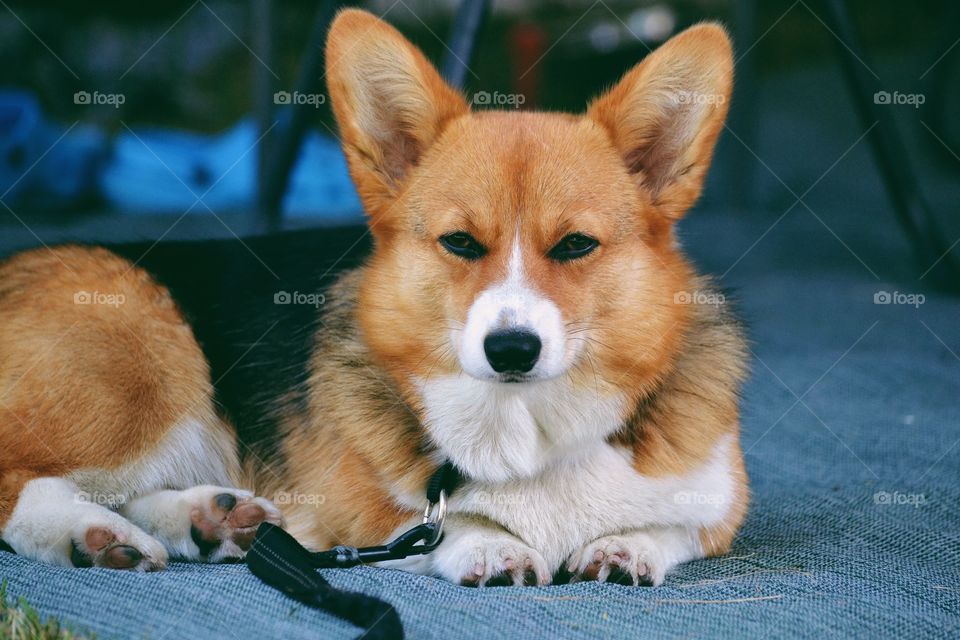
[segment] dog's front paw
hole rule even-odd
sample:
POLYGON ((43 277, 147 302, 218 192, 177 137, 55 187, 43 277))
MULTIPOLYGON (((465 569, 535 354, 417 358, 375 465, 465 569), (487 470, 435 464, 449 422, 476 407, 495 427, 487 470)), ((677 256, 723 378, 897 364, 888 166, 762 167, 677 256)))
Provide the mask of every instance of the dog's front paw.
POLYGON ((78 523, 71 534, 71 549, 70 560, 74 567, 95 567, 144 571, 151 571, 164 568, 169 556, 162 544, 116 514, 105 512, 92 515, 78 523))
POLYGON ((569 559, 567 566, 568 571, 573 574, 572 581, 591 581, 610 582, 619 584, 659 586, 663 581, 667 566, 666 560, 660 551, 657 540, 652 536, 643 532, 635 532, 630 534, 605 536, 586 545, 569 559))
POLYGON ((214 562, 222 562, 242 559, 253 542, 257 528, 263 521, 283 526, 282 513, 270 501, 243 490, 206 485, 179 491, 161 491, 138 498, 123 506, 122 514, 160 540, 173 558, 214 562))
POLYGON ((191 488, 183 493, 190 506, 191 538, 207 561, 216 562, 242 558, 253 542, 257 528, 262 522, 282 525, 282 514, 272 503, 264 498, 255 497, 247 491, 207 486, 191 488))
POLYGON ((509 533, 492 529, 478 528, 465 531, 454 531, 447 534, 446 538, 433 554, 433 566, 436 573, 448 580, 466 586, 532 586, 549 584, 551 575, 546 563, 539 553, 509 533))

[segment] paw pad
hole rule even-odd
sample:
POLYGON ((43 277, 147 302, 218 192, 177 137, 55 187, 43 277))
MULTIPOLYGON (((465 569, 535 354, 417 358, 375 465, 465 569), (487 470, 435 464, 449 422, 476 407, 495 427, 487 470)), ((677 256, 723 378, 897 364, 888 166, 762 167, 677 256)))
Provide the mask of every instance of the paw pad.
POLYGON ((572 575, 571 582, 595 581, 626 585, 659 585, 664 578, 651 562, 651 558, 657 558, 656 550, 644 537, 625 538, 610 536, 590 543, 570 558, 566 568, 572 575))
POLYGON ((475 534, 466 539, 452 540, 453 544, 445 549, 441 544, 437 559, 439 572, 463 586, 476 587, 509 586, 532 586, 548 584, 551 577, 548 567, 539 553, 519 541, 504 535, 475 534))
POLYGON ((76 540, 72 541, 71 550, 71 561, 75 567, 97 567, 117 569, 139 569, 150 570, 162 567, 162 562, 151 562, 141 550, 130 544, 125 535, 119 534, 106 526, 94 526, 87 529, 80 542, 76 540))
POLYGON ((218 561, 240 558, 253 543, 257 527, 266 521, 278 524, 282 521, 279 511, 268 502, 239 493, 221 492, 199 502, 191 511, 191 538, 200 550, 202 556, 218 561))

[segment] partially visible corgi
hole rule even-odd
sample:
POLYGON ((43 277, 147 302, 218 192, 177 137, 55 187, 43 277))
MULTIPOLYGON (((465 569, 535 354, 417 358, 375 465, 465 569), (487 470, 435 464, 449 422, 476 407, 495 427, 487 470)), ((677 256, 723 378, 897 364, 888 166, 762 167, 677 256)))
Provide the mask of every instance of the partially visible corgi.
POLYGON ((466 479, 449 500, 445 538, 436 551, 396 565, 468 585, 547 584, 555 577, 658 585, 676 564, 726 552, 744 516, 749 493, 738 438, 738 389, 744 373, 744 339, 721 298, 682 256, 673 225, 696 201, 727 111, 732 81, 731 45, 722 27, 697 25, 655 50, 582 115, 474 110, 396 30, 364 11, 345 10, 331 28, 326 51, 328 85, 351 172, 369 217, 370 243, 364 230, 317 231, 241 243, 198 243, 38 249, 10 257, 0 269, 0 535, 19 554, 56 564, 150 570, 173 558, 218 561, 242 557, 259 523, 283 523, 307 547, 380 544, 419 519, 427 479, 445 460, 453 463, 466 479))

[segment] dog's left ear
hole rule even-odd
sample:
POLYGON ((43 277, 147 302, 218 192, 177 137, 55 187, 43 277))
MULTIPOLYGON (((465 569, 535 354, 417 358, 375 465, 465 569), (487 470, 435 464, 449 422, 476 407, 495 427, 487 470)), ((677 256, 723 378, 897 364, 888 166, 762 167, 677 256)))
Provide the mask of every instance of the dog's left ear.
POLYGON ((326 46, 326 76, 332 104, 353 178, 368 213, 375 220, 387 209, 426 151, 436 140, 450 121, 469 110, 462 96, 446 84, 420 51, 391 26, 366 11, 347 9, 339 14, 331 27, 326 46))
POLYGON ((724 29, 718 25, 709 23, 695 26, 669 40, 626 74, 619 84, 590 105, 587 115, 606 129, 629 171, 650 194, 653 202, 670 220, 680 218, 699 196, 715 143, 725 121, 732 86, 733 62, 731 43, 724 29))

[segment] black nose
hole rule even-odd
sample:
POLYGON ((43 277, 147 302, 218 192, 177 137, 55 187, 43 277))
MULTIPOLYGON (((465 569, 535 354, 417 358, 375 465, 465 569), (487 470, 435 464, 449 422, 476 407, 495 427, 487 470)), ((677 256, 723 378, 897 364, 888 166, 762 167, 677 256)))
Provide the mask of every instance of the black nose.
POLYGON ((535 333, 523 330, 508 330, 490 333, 484 340, 484 349, 488 362, 497 373, 512 372, 528 373, 536 363, 541 350, 541 341, 535 333))

